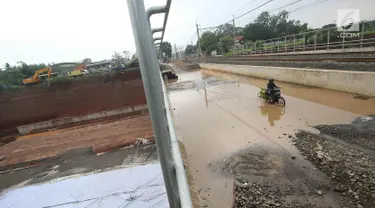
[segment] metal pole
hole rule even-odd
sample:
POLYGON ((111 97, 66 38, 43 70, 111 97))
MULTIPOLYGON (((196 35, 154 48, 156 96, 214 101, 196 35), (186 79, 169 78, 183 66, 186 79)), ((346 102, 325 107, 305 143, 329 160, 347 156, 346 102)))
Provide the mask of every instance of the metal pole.
POLYGON ((365 23, 362 23, 361 34, 361 42, 360 47, 362 48, 363 47, 363 43, 364 31, 365 23))
POLYGON ((304 32, 303 36, 304 42, 303 41, 304 46, 303 44, 303 49, 305 52, 306 40, 306 34, 304 32))
POLYGON ((233 37, 234 41, 233 46, 233 52, 232 56, 236 55, 235 54, 236 37, 235 24, 235 18, 233 14, 233 37))
POLYGON ((345 49, 345 39, 346 31, 344 31, 343 39, 342 48, 343 52, 345 49))
POLYGON ((278 37, 277 39, 278 51, 278 55, 280 52, 280 42, 278 37))
POLYGON ((296 50, 296 36, 294 34, 294 53, 296 50))
POLYGON ((315 32, 314 37, 314 50, 316 50, 317 36, 317 32, 315 32))
POLYGON ((178 58, 178 53, 176 44, 174 44, 175 54, 176 58, 175 56, 176 61, 179 57, 178 58))
POLYGON ((284 47, 284 53, 287 53, 287 36, 285 36, 284 47))
POLYGON ((165 112, 165 104, 163 96, 163 89, 159 66, 157 59, 152 37, 151 29, 148 21, 143 1, 139 0, 128 0, 128 5, 129 13, 133 28, 133 32, 140 64, 142 78, 151 119, 152 125, 157 147, 167 193, 170 207, 181 207, 180 198, 177 185, 176 172, 173 163, 170 138, 167 119, 165 112))
POLYGON ((267 41, 266 39, 263 43, 263 53, 267 54, 266 48, 264 43, 267 43, 267 41))
POLYGON ((255 54, 257 54, 257 42, 255 40, 255 54))
POLYGON ((197 21, 196 23, 197 34, 198 40, 198 56, 201 57, 202 52, 201 48, 200 39, 199 29, 197 21))
POLYGON ((328 30, 327 41, 327 51, 329 51, 330 47, 330 30, 328 30))

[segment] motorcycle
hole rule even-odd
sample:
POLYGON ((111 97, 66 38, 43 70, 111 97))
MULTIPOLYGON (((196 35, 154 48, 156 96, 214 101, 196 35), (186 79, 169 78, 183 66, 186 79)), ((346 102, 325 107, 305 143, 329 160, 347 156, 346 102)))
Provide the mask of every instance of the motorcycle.
POLYGON ((267 94, 267 89, 263 88, 262 87, 259 93, 258 92, 258 97, 265 100, 269 103, 274 103, 279 106, 284 107, 286 103, 285 99, 281 96, 281 93, 279 88, 272 89, 270 93, 274 95, 275 100, 272 100, 272 96, 267 94))

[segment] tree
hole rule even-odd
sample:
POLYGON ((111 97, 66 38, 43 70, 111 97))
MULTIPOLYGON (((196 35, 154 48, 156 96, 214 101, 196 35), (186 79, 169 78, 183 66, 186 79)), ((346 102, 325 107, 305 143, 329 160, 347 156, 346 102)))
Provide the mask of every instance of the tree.
POLYGON ((166 41, 165 41, 161 43, 161 50, 164 55, 169 59, 172 57, 172 47, 170 43, 166 41))
POLYGON ((288 35, 300 33, 308 30, 308 26, 306 23, 302 24, 299 20, 289 20, 289 12, 285 11, 282 11, 275 15, 270 15, 269 12, 263 12, 255 19, 254 23, 251 23, 245 26, 244 31, 244 35, 247 40, 252 40, 252 41, 269 39, 288 35))
POLYGON ((130 60, 130 54, 132 54, 128 51, 123 51, 123 55, 124 57, 127 61, 130 60))
POLYGON ((335 28, 338 26, 334 23, 330 23, 332 24, 328 24, 321 27, 324 29, 329 28, 335 28))
POLYGON ((11 64, 7 63, 5 65, 5 70, 7 70, 11 69, 10 65, 11 64))
POLYGON ((184 51, 185 51, 185 55, 189 56, 190 55, 194 54, 194 51, 196 51, 195 48, 195 46, 191 45, 187 45, 184 51))
POLYGON ((84 59, 83 59, 82 63, 86 65, 87 64, 93 63, 92 62, 91 58, 86 58, 84 59))
POLYGON ((261 24, 257 23, 253 23, 246 26, 244 30, 245 35, 244 36, 246 40, 250 40, 252 41, 268 39, 275 37, 275 35, 272 29, 261 24))
POLYGON ((216 34, 212 32, 206 32, 204 33, 203 33, 199 41, 200 41, 202 51, 208 54, 210 54, 213 50, 217 50, 218 48, 218 38, 216 34))
POLYGON ((233 36, 233 25, 231 24, 228 23, 221 25, 217 28, 215 32, 217 36, 233 36))
POLYGON ((112 56, 112 60, 115 65, 115 66, 120 67, 123 65, 125 66, 127 61, 123 54, 122 53, 114 52, 114 54, 112 56))
POLYGON ((0 72, 0 83, 6 85, 20 85, 22 84, 22 80, 33 75, 34 74, 36 70, 41 69, 46 67, 46 65, 44 64, 35 64, 29 65, 21 61, 22 62, 18 62, 18 65, 14 66, 9 65, 11 64, 5 64, 6 70, 0 72))
POLYGON ((232 50, 234 44, 234 40, 232 36, 226 35, 228 36, 224 36, 219 38, 220 52, 223 53, 227 53, 227 52, 231 51, 231 48, 232 50))

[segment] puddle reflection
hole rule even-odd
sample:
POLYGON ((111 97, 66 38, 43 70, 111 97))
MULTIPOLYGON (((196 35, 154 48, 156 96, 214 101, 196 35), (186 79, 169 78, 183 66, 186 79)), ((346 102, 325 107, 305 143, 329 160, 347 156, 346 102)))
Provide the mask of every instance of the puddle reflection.
POLYGON ((264 116, 268 116, 268 121, 270 126, 275 126, 275 121, 277 121, 281 119, 281 118, 285 113, 285 109, 284 107, 280 107, 273 105, 265 103, 259 107, 261 115, 264 116))

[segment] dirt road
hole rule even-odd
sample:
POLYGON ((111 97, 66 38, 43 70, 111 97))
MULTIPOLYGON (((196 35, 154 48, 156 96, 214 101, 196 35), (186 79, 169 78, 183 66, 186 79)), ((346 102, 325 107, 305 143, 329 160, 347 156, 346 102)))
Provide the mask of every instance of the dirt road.
POLYGON ((293 144, 295 133, 301 130, 318 132, 310 126, 333 124, 344 124, 351 123, 357 116, 375 113, 375 99, 362 98, 351 94, 284 83, 275 83, 282 88, 282 92, 287 104, 285 109, 267 104, 257 98, 258 88, 266 85, 266 80, 257 79, 205 71, 185 72, 176 68, 179 78, 178 82, 169 84, 168 89, 171 102, 174 111, 174 118, 178 136, 181 137, 187 152, 190 165, 204 207, 231 207, 233 197, 233 182, 235 178, 247 181, 260 189, 271 185, 281 190, 279 195, 294 207, 338 207, 350 205, 349 199, 329 189, 330 178, 309 162, 297 149, 293 144))

